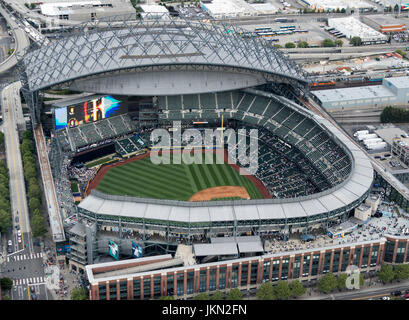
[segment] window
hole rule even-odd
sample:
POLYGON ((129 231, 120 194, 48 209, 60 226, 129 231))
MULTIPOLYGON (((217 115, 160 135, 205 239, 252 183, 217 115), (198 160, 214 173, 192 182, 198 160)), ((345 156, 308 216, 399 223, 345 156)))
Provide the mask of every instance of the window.
POLYGON ((177 276, 177 295, 179 296, 183 295, 184 291, 184 273, 178 273, 177 276))
POLYGON ((366 268, 368 265, 369 255, 370 247, 368 246, 366 247, 364 247, 363 252, 361 268, 366 268))
POLYGON ((123 300, 127 300, 127 281, 121 281, 120 284, 120 299, 123 300))
POLYGON ((302 276, 304 277, 309 275, 309 271, 310 261, 311 256, 309 254, 308 256, 304 256, 303 267, 303 272, 302 276))
POLYGON ((219 289, 225 289, 226 285, 226 267, 220 267, 219 270, 219 289))
POLYGON ((154 298, 159 298, 161 295, 161 279, 160 275, 155 275, 154 278, 154 284, 153 282, 154 288, 154 298))
POLYGON ((206 277, 207 271, 205 270, 201 270, 200 272, 200 276, 199 291, 201 292, 205 292, 206 290, 206 277))
POLYGON ((241 281, 241 286, 243 286, 247 285, 248 268, 248 264, 242 264, 241 281))
POLYGON ((251 273, 250 284, 256 284, 257 279, 258 267, 258 262, 252 262, 251 265, 251 273))
POLYGON ((355 248, 353 259, 353 263, 356 267, 357 265, 358 267, 360 258, 361 252, 361 248, 355 248))
POLYGON ((406 242, 399 242, 398 245, 396 257, 395 262, 398 263, 403 263, 404 261, 404 257, 406 246, 406 242))
POLYGON ((278 280, 279 268, 280 261, 278 260, 274 260, 273 263, 272 277, 272 281, 276 281, 278 280))
POLYGON ((374 245, 372 248, 372 249, 370 264, 371 267, 376 266, 377 260, 378 255, 379 245, 374 245))
POLYGON ((350 251, 349 249, 345 249, 344 251, 343 249, 342 263, 341 267, 341 271, 346 271, 346 269, 348 265, 348 263, 350 251))
POLYGON ((330 268, 331 257, 332 253, 330 252, 326 252, 325 255, 324 259, 324 263, 322 271, 323 275, 324 274, 328 272, 329 272, 330 268))
POLYGON ((387 241, 386 245, 384 261, 387 262, 391 263, 393 258, 393 254, 395 245, 395 242, 389 241, 387 241))
POLYGON ((232 268, 232 274, 231 287, 233 288, 237 287, 238 275, 238 271, 239 265, 233 265, 232 268))
POLYGON ((212 291, 216 290, 216 275, 217 269, 215 268, 211 269, 210 270, 210 275, 209 286, 209 290, 212 291))
POLYGON ((99 299, 102 300, 106 300, 106 284, 99 284, 99 299))
POLYGON ((334 254, 332 270, 333 274, 334 273, 338 272, 339 267, 340 251, 335 251, 334 254))
POLYGON ((296 256, 294 260, 293 273, 293 279, 299 278, 300 276, 300 266, 301 256, 296 256))
POLYGON ((270 261, 264 261, 263 268, 263 281, 267 281, 269 280, 270 266, 270 261))
POLYGON ((289 263, 289 259, 287 258, 288 259, 283 259, 282 262, 282 267, 281 278, 282 280, 286 280, 288 277, 288 271, 289 263))
POLYGON ((167 277, 167 295, 169 296, 173 296, 174 294, 174 275, 172 274, 168 274, 167 277))
POLYGON ((193 294, 194 286, 194 273, 193 271, 191 272, 187 272, 187 294, 193 294))
POLYGON ((318 274, 318 268, 320 255, 318 254, 314 255, 313 254, 312 266, 311 275, 314 276, 318 274))
POLYGON ((150 277, 148 278, 144 278, 143 281, 144 291, 143 289, 144 295, 144 300, 150 299, 151 297, 151 279, 150 277))
POLYGON ((117 298, 117 288, 116 281, 115 283, 111 283, 109 284, 110 296, 110 300, 116 300, 117 298))

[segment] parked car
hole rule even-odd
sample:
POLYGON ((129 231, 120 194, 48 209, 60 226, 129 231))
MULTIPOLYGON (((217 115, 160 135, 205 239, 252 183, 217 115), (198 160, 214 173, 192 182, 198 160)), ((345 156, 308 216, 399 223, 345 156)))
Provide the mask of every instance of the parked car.
POLYGON ((18 233, 18 237, 21 237, 21 230, 18 230, 17 235, 18 233))
POLYGON ((8 240, 8 246, 12 246, 12 241, 10 240, 8 240))
POLYGON ((391 295, 394 296, 401 296, 402 294, 402 292, 398 290, 399 291, 395 291, 391 292, 391 295))
POLYGON ((392 299, 388 296, 384 296, 383 298, 382 296, 382 300, 388 300, 392 299))

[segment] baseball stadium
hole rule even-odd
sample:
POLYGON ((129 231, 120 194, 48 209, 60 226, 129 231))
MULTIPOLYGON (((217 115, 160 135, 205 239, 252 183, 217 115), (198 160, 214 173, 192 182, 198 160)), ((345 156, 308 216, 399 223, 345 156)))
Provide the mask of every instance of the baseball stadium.
MULTIPOLYGON (((297 65, 265 39, 247 37, 241 28, 220 23, 183 18, 173 19, 148 15, 142 19, 119 17, 82 24, 66 32, 57 33, 50 43, 31 48, 20 60, 24 96, 29 106, 35 128, 41 128, 50 147, 49 156, 61 218, 66 220, 75 213, 82 219, 96 222, 98 231, 136 232, 142 239, 171 244, 182 240, 190 244, 210 237, 258 235, 274 232, 288 234, 305 233, 318 228, 326 229, 342 222, 368 197, 373 180, 373 170, 369 159, 337 128, 324 118, 310 111, 305 105, 310 80, 297 65), (244 129, 249 150, 250 130, 257 129, 258 154, 249 161, 257 161, 258 171, 252 175, 240 175, 239 164, 230 164, 225 141, 213 149, 203 147, 202 153, 213 153, 214 164, 153 164, 149 156, 155 149, 150 134, 156 129, 163 129, 173 134, 194 128, 203 133, 207 128, 220 131, 244 129), (57 92, 72 93, 57 100, 49 98, 57 92), (173 127, 176 120, 180 127, 173 127)), ((184 141, 182 145, 166 151, 174 157, 189 141, 184 141)))

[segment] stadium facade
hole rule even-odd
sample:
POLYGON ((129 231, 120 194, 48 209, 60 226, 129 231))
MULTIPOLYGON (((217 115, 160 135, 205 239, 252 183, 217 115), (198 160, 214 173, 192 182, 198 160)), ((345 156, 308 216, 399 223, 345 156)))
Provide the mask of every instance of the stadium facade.
POLYGON ((151 112, 147 119, 140 110, 136 125, 126 113, 110 118, 94 114, 95 122, 71 127, 66 119, 62 130, 51 129, 61 150, 76 155, 88 146, 121 136, 139 128, 156 127, 169 127, 173 121, 180 121, 187 126, 200 119, 217 127, 223 117, 231 127, 259 128, 260 169, 256 176, 270 192, 272 199, 191 202, 127 197, 104 194, 94 190, 78 206, 79 217, 97 223, 98 230, 124 229, 138 231, 144 239, 156 231, 169 238, 174 236, 183 237, 191 244, 195 237, 252 234, 258 235, 277 231, 288 234, 307 231, 321 226, 325 228, 346 220, 350 212, 368 197, 374 177, 370 161, 356 145, 328 121, 303 107, 302 102, 308 93, 308 81, 301 69, 262 38, 244 38, 241 28, 187 19, 159 19, 155 14, 155 19, 111 19, 86 23, 58 35, 49 44, 30 49, 18 62, 22 73, 23 92, 30 108, 34 126, 42 121, 44 114, 42 99, 46 90, 60 88, 111 96, 97 99, 99 104, 107 99, 110 107, 120 102, 119 97, 152 97, 145 106, 151 112))

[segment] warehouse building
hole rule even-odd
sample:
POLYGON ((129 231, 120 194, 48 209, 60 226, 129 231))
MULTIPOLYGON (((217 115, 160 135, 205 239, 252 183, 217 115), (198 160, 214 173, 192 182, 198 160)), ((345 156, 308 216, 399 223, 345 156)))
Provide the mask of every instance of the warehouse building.
POLYGON ((408 19, 397 18, 392 15, 384 15, 379 14, 379 15, 362 15, 362 21, 369 26, 378 31, 382 33, 389 33, 402 32, 406 30, 406 23, 408 19))
POLYGON ((243 0, 214 0, 209 3, 201 3, 202 9, 211 15, 214 19, 230 18, 248 16, 254 16, 258 15, 257 10, 249 4, 243 0))
POLYGON ((364 9, 371 10, 375 7, 368 2, 357 0, 299 0, 298 2, 302 5, 307 7, 311 9, 327 10, 346 9, 348 8, 353 9, 364 9))
POLYGON ((52 2, 40 4, 40 10, 43 15, 50 17, 67 20, 77 21, 81 22, 98 20, 104 17, 127 14, 131 13, 136 11, 129 0, 73 0, 68 2, 52 2))
POLYGON ((360 37, 363 45, 368 44, 366 45, 373 44, 386 43, 388 37, 365 24, 353 17, 346 17, 344 18, 334 18, 328 19, 328 26, 334 28, 345 35, 349 39, 356 37, 360 37))
POLYGON ((409 77, 405 76, 406 77, 395 77, 383 79, 382 85, 345 88, 313 91, 314 96, 315 95, 322 107, 329 111, 335 111, 351 109, 362 107, 399 106, 406 105, 409 101, 409 77))

